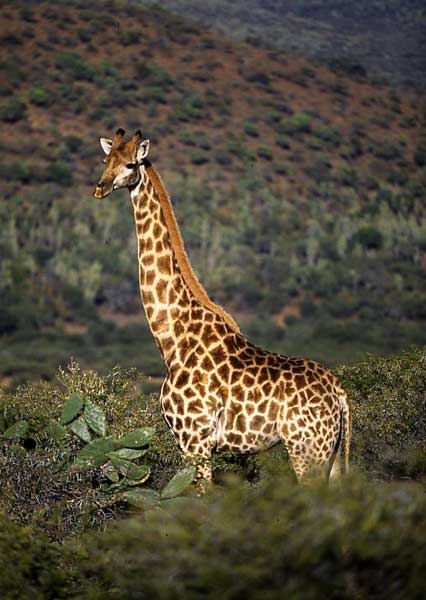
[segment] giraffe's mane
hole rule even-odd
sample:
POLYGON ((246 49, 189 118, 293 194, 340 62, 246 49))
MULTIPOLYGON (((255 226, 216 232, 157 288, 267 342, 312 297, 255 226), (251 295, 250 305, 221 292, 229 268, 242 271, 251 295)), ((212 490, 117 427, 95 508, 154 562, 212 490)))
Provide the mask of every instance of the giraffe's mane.
POLYGON ((222 317, 225 321, 234 331, 239 332, 239 327, 235 321, 223 308, 212 301, 196 276, 189 261, 174 213, 170 198, 165 188, 159 175, 153 166, 149 163, 146 167, 146 172, 151 181, 159 199, 170 237, 174 253, 180 270, 184 280, 192 293, 203 305, 222 317))

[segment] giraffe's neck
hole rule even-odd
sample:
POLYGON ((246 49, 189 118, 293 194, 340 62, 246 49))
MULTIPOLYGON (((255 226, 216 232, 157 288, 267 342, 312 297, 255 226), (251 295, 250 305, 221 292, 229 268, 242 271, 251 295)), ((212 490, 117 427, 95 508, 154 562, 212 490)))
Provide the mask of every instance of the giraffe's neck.
POLYGON ((188 259, 185 253, 170 201, 158 176, 152 166, 141 166, 141 178, 139 183, 131 192, 138 246, 139 280, 142 300, 149 325, 166 365, 170 366, 192 317, 194 309, 213 312, 222 315, 225 322, 238 331, 238 327, 225 311, 211 301, 193 273, 188 259))

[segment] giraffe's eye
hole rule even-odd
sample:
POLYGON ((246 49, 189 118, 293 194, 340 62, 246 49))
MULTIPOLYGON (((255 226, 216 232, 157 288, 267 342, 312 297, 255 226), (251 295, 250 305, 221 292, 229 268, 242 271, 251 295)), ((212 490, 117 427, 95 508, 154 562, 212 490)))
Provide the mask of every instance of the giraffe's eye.
POLYGON ((127 169, 134 169, 136 167, 136 163, 135 163, 129 162, 131 163, 127 163, 126 166, 127 169))

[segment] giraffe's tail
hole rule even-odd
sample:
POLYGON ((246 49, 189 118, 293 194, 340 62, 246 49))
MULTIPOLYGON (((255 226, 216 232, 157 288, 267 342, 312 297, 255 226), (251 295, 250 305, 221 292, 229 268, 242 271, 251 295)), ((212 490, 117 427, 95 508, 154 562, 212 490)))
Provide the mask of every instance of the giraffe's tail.
POLYGON ((344 475, 348 473, 349 469, 350 447, 352 434, 352 415, 351 406, 346 392, 342 389, 339 395, 341 408, 341 433, 340 450, 343 459, 340 463, 341 475, 344 475))

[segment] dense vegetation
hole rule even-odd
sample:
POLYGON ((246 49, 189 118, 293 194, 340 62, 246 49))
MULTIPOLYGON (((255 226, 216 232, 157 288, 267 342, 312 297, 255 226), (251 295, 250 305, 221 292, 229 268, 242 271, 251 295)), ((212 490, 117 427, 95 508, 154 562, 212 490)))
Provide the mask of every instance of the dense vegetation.
POLYGON ((248 337, 281 353, 309 355, 328 363, 355 361, 366 351, 390 353, 424 341, 425 316, 426 224, 425 214, 426 104, 422 95, 371 83, 359 72, 350 77, 304 60, 246 45, 238 45, 156 8, 144 10, 131 3, 100 3, 105 11, 78 1, 63 3, 4 2, 0 11, 4 52, 0 64, 2 183, 0 210, 0 368, 6 384, 40 376, 48 379, 72 354, 83 364, 108 369, 118 361, 159 377, 162 366, 142 314, 138 292, 134 232, 129 204, 125 192, 100 203, 90 196, 101 169, 98 135, 108 135, 119 125, 131 130, 140 127, 151 140, 152 158, 169 188, 194 268, 213 297, 235 313, 248 337))
POLYGON ((0 397, 0 476, 0 596, 8 600, 32 598, 210 598, 281 598, 284 594, 291 598, 423 598, 425 593, 424 568, 426 453, 426 350, 416 349, 391 359, 371 358, 363 363, 342 368, 338 372, 352 399, 354 422, 351 477, 337 486, 297 486, 289 475, 284 451, 277 449, 246 459, 230 455, 216 455, 214 465, 215 488, 202 500, 189 491, 177 496, 186 488, 172 476, 183 466, 181 458, 159 412, 158 396, 140 394, 141 373, 117 368, 106 375, 82 370, 75 362, 59 372, 59 383, 28 384, 0 397), (134 492, 129 495, 127 483, 111 483, 111 460, 121 472, 124 455, 149 473, 147 481, 129 482, 134 492), (121 440, 121 449, 108 454, 103 465, 92 452, 93 462, 87 461, 89 447, 113 439, 121 440), (85 400, 84 416, 94 440, 89 443, 75 423, 82 419, 76 397, 85 400), (150 434, 143 440, 127 433, 142 427, 150 434))
MULTIPOLYGON (((423 89, 426 83, 426 10, 423 0, 393 0, 385 2, 378 0, 290 0, 281 3, 270 0, 252 0, 234 1, 230 4, 222 0, 211 0, 201 3, 196 0, 163 0, 162 6, 182 16, 190 17, 230 36, 248 40, 254 44, 302 54, 353 74, 366 73, 370 76, 399 84, 408 85, 423 89)), ((160 4, 154 0, 138 0, 145 5, 160 4)))

